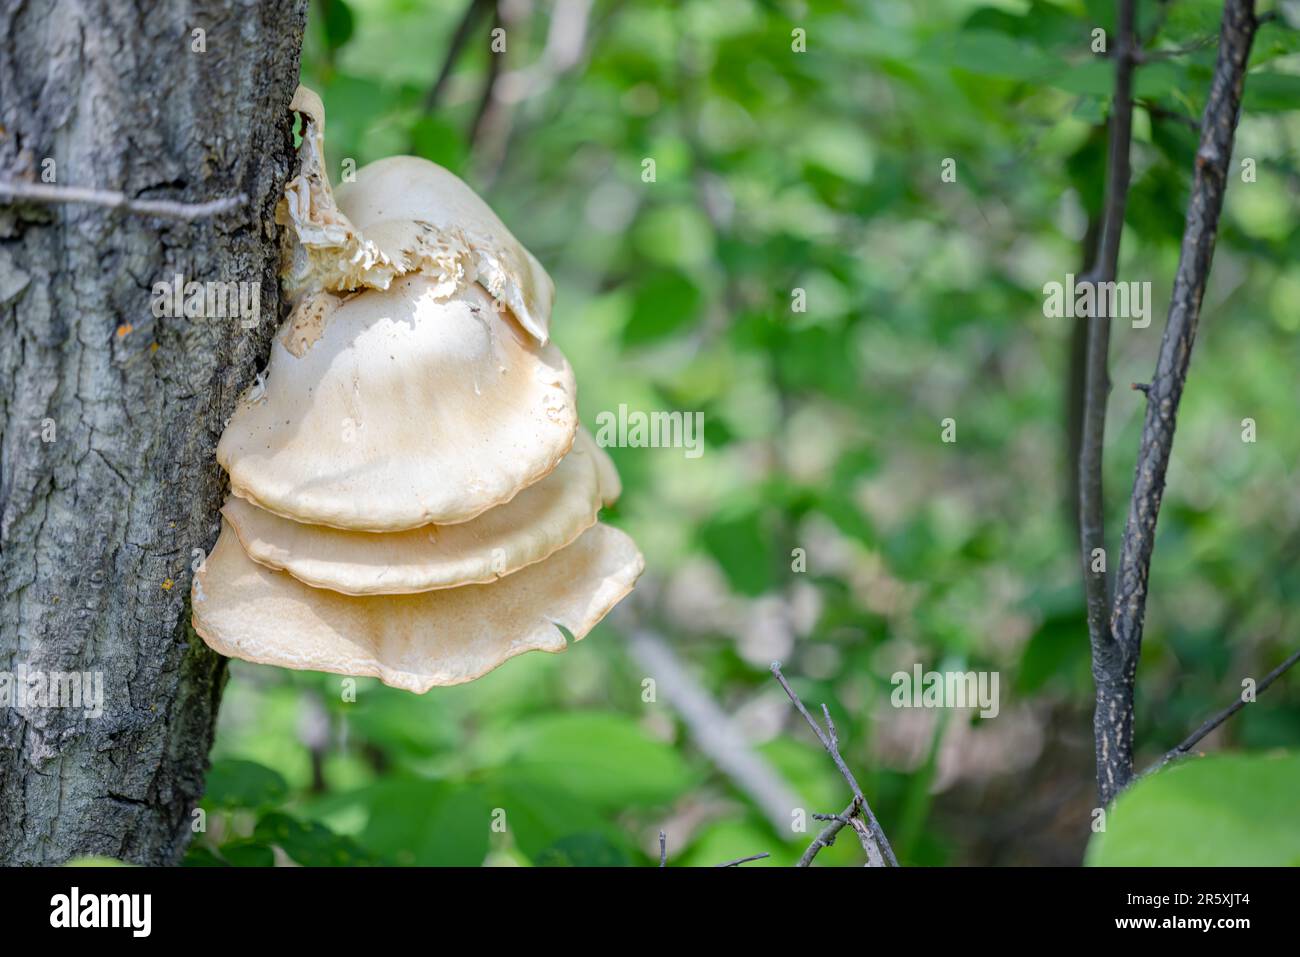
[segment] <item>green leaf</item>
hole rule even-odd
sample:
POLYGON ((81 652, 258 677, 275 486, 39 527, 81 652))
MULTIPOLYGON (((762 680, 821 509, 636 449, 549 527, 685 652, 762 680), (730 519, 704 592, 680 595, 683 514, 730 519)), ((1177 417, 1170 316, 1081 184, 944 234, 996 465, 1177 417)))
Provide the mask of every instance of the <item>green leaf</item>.
POLYGON ((1038 81, 1059 71, 1061 60, 1032 44, 993 30, 969 30, 936 37, 922 53, 921 61, 964 70, 973 74, 1017 80, 1038 81))
POLYGON ((566 836, 539 852, 534 861, 537 866, 550 867, 624 867, 629 865, 629 860, 623 849, 601 832, 584 832, 566 836))
POLYGON ((259 809, 274 806, 283 800, 288 791, 287 781, 276 771, 251 761, 232 759, 214 761, 208 776, 204 801, 214 807, 259 809))
POLYGON ((772 558, 774 546, 759 509, 752 509, 739 514, 725 514, 717 516, 705 524, 700 531, 703 545, 719 564, 732 587, 740 593, 751 596, 761 595, 771 587, 773 580, 772 558))
POLYGON ((455 126, 439 116, 421 116, 411 126, 410 135, 414 153, 454 171, 463 170, 469 150, 464 137, 455 126))
POLYGON ((359 839, 365 847, 398 864, 424 866, 480 866, 488 854, 491 809, 480 786, 410 778, 387 780, 367 790, 365 801, 370 817, 359 839))
POLYGON ((297 863, 304 866, 354 866, 372 863, 369 856, 351 839, 336 834, 317 822, 302 822, 280 812, 273 812, 262 817, 254 828, 254 841, 278 846, 297 863))
POLYGON ((511 772, 602 808, 620 809, 633 805, 654 805, 669 802, 690 787, 693 777, 682 757, 671 745, 652 738, 630 718, 614 713, 580 712, 538 718, 519 731, 513 742, 509 765, 511 772))
POLYGON ((1026 695, 1036 693, 1051 681, 1071 690, 1085 688, 1089 677, 1090 647, 1087 619, 1083 609, 1079 609, 1048 617, 1031 637, 1022 655, 1016 681, 1017 691, 1026 695))
POLYGON ((652 207, 639 218, 634 228, 634 242, 639 252, 653 262, 670 267, 687 268, 702 266, 712 258, 714 246, 713 229, 707 217, 693 205, 673 204, 652 207))
POLYGON ((183 867, 220 867, 227 866, 226 862, 217 856, 210 848, 199 845, 190 845, 182 862, 183 867))
POLYGON ((1223 754, 1183 761, 1138 782, 1120 797, 1108 814, 1107 831, 1094 835, 1087 850, 1086 863, 1093 866, 1300 866, 1300 815, 1296 815, 1296 795, 1300 793, 1300 754, 1223 754))
POLYGON ((702 299, 701 292, 688 277, 678 271, 659 271, 653 273, 638 285, 629 319, 621 336, 625 345, 634 346, 660 341, 695 321, 702 299))
POLYGON ((352 37, 354 30, 354 15, 345 0, 320 0, 323 8, 323 25, 327 43, 333 50, 341 47, 352 37))
POLYGON ((274 851, 269 845, 254 841, 234 841, 221 846, 219 850, 220 856, 232 866, 243 867, 274 867, 275 860, 274 851))
POLYGON ((1249 112, 1275 112, 1288 111, 1300 108, 1300 75, 1276 73, 1256 73, 1246 76, 1243 108, 1249 112))
POLYGON ((785 336, 777 357, 784 380, 791 387, 818 392, 850 401, 859 394, 860 382, 855 363, 856 347, 851 328, 841 322, 833 325, 813 325, 791 331, 785 336))
POLYGON ((344 710, 350 732, 392 757, 415 761, 454 751, 461 739, 456 723, 438 699, 429 696, 413 699, 407 694, 384 688, 365 695, 344 710))
POLYGON ((582 800, 575 800, 573 793, 538 773, 536 768, 502 768, 490 781, 495 809, 504 812, 505 831, 517 848, 534 861, 563 839, 573 835, 595 832, 606 833, 610 829, 597 809, 582 800))

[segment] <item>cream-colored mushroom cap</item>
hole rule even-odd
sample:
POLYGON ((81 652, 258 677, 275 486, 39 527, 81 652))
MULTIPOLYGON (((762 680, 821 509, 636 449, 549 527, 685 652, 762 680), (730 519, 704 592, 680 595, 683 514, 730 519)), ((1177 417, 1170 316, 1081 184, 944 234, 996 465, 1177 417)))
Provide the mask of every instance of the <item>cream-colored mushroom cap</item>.
POLYGON ((274 342, 266 382, 243 396, 218 445, 217 459, 230 474, 232 492, 262 508, 295 521, 369 531, 392 531, 469 521, 547 475, 570 450, 577 426, 573 372, 554 345, 539 346, 475 284, 443 300, 434 295, 434 279, 412 274, 396 280, 388 290, 368 290, 344 299, 325 293, 303 299, 274 342))
POLYGON ((221 511, 250 558, 271 568, 283 570, 307 584, 352 595, 412 593, 473 583, 491 582, 545 558, 572 542, 596 521, 602 502, 610 493, 606 471, 607 456, 586 430, 580 430, 573 449, 547 477, 520 492, 514 499, 460 525, 430 525, 408 531, 385 533, 351 531, 289 521, 232 496, 221 511))
POLYGON ((546 342, 555 284, 535 257, 527 251, 484 201, 460 179, 436 163, 417 157, 397 156, 379 160, 357 170, 355 181, 338 185, 337 205, 354 227, 382 251, 383 256, 407 271, 423 270, 448 282, 477 280, 514 312, 522 326, 542 342, 546 342))
POLYGON ((599 523, 547 559, 493 583, 404 595, 354 597, 311 587, 286 574, 252 562, 227 527, 193 581, 192 598, 194 628, 210 647, 224 655, 284 667, 380 678, 385 684, 422 694, 433 686, 458 684, 476 679, 514 656, 530 650, 561 652, 568 646, 559 625, 580 640, 632 588, 644 561, 628 535, 599 523))

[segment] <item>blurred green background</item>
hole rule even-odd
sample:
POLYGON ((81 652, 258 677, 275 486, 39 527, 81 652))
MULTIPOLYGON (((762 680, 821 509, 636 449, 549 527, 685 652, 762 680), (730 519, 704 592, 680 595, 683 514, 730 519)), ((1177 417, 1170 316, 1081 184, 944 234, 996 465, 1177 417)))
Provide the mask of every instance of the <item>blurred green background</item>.
MULTIPOLYGON (((340 677, 232 663, 194 864, 657 864, 659 829, 667 830, 670 865, 711 864, 766 850, 758 866, 791 864, 815 834, 780 826, 698 746, 663 685, 646 701, 647 668, 628 652, 631 627, 653 630, 809 812, 841 811, 850 793, 767 669, 776 658, 808 704, 830 706, 848 759, 904 864, 1077 864, 1084 860, 1095 799, 1088 648, 1071 495, 1082 323, 1043 317, 1042 284, 1084 271, 1103 191, 1111 64, 1090 52, 1091 30, 1112 24, 1113 3, 904 0, 475 1, 462 52, 431 101, 431 90, 470 1, 320 0, 312 4, 302 77, 325 101, 330 170, 410 151, 448 166, 482 194, 557 281, 552 334, 577 371, 582 422, 618 408, 704 412, 706 451, 612 448, 626 491, 607 519, 632 533, 647 557, 647 574, 625 609, 563 655, 526 654, 471 684, 415 696, 363 679, 346 702, 340 677), (889 675, 914 665, 999 672, 1002 713, 984 722, 965 712, 891 709, 889 675), (492 28, 505 29, 506 52, 489 53, 492 28), (956 442, 940 441, 945 418, 955 419, 956 442), (807 571, 791 571, 794 548, 805 550, 807 571), (946 158, 955 159, 956 182, 940 179, 946 158)), ((1259 31, 1234 161, 1255 160, 1256 182, 1231 181, 1161 514, 1138 691, 1138 764, 1144 767, 1296 646, 1300 584, 1299 429, 1300 238, 1294 217, 1300 188, 1300 40, 1283 19, 1259 31), (1242 442, 1242 419, 1256 420, 1257 442, 1242 442)), ((1220 4, 1140 2, 1140 36, 1159 55, 1138 71, 1133 176, 1119 278, 1153 283, 1152 326, 1114 329, 1107 452, 1108 543, 1118 545, 1144 406, 1127 384, 1150 379, 1176 264, 1199 118, 1214 61, 1220 4)), ((1300 687, 1292 674, 1204 744, 1253 756, 1300 744, 1300 687)), ((1286 758, 1247 791, 1297 794, 1300 770, 1286 758)), ((861 864, 862 848, 846 835, 818 863, 861 864)), ((1261 854, 1290 815, 1261 811, 1261 854)), ((1154 844, 1115 859, 1152 864, 1169 842, 1154 844)))

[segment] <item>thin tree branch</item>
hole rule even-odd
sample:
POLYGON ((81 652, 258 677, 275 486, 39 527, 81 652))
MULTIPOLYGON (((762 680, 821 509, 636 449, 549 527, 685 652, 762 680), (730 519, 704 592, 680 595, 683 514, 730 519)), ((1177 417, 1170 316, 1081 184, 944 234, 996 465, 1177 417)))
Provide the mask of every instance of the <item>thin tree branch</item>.
POLYGON ((837 733, 827 707, 823 703, 823 709, 827 722, 827 731, 823 730, 807 710, 782 673, 779 662, 773 662, 771 670, 799 712, 812 728, 853 792, 857 812, 863 814, 868 822, 873 840, 891 866, 898 866, 898 862, 890 845, 855 777, 845 762, 839 750, 837 733))
POLYGON ((856 816, 848 819, 849 824, 857 834, 868 859, 864 867, 883 867, 884 863, 880 856, 880 852, 867 826, 860 818, 856 816))
MULTIPOLYGON (((1106 408, 1111 384, 1107 373, 1111 317, 1105 313, 1109 297, 1096 295, 1094 313, 1088 317, 1082 433, 1078 469, 1080 545, 1096 696, 1094 727, 1098 787, 1103 803, 1108 802, 1116 780, 1131 772, 1131 760, 1116 745, 1118 734, 1110 718, 1116 714, 1117 676, 1120 666, 1108 625, 1109 579, 1105 562, 1105 511, 1103 487, 1103 463, 1106 408), (1095 569, 1095 555, 1103 556, 1101 566, 1095 569)), ((1110 127, 1104 210, 1097 251, 1088 280, 1094 283, 1115 281, 1130 178, 1133 72, 1135 63, 1134 0, 1118 0, 1116 45, 1114 51, 1116 75, 1110 127)))
POLYGON ((830 821, 817 836, 805 851, 795 866, 799 867, 808 867, 823 848, 833 845, 837 834, 849 823, 850 815, 856 814, 858 807, 858 800, 856 795, 843 812, 837 815, 813 815, 814 819, 830 821))
POLYGON ((425 97, 423 105, 423 113, 427 116, 433 114, 440 103, 451 74, 466 46, 478 19, 487 10, 491 0, 469 0, 464 13, 453 34, 444 57, 440 71, 425 97))
MULTIPOLYGON (((1232 704, 1213 715, 1178 745, 1169 751, 1155 764, 1142 773, 1141 778, 1159 770, 1173 761, 1186 757, 1198 743, 1247 705, 1247 701, 1239 694, 1232 704)), ((1300 649, 1291 655, 1261 680, 1255 690, 1256 698, 1265 691, 1283 674, 1300 660, 1300 649)))
POLYGON ((659 834, 660 860, 659 867, 663 868, 666 867, 667 856, 666 843, 666 831, 660 830, 659 834))
POLYGON ((1102 685, 1098 687, 1099 722, 1106 720, 1109 736, 1105 742, 1112 750, 1106 766, 1110 771, 1100 791, 1105 802, 1132 778, 1132 737, 1134 679, 1140 655, 1150 567, 1156 528, 1173 442, 1178 407, 1186 380, 1204 291, 1211 265, 1241 105, 1250 50, 1257 27, 1253 0, 1226 0, 1216 63, 1203 116, 1181 251, 1155 373, 1146 394, 1147 405, 1109 622, 1115 655, 1107 681, 1106 715, 1102 715, 1102 685))
POLYGON ((134 199, 121 192, 49 184, 14 181, 0 181, 0 201, 13 200, 54 204, 75 203, 94 205, 123 211, 132 214, 187 221, 194 221, 228 213, 247 204, 249 198, 242 194, 199 203, 187 203, 178 201, 134 199))
MULTIPOLYGON (((488 62, 479 101, 466 139, 472 150, 479 146, 493 109, 497 86, 501 71, 501 64, 506 54, 503 52, 489 51, 488 62)), ((495 30, 501 26, 501 17, 499 4, 493 3, 493 16, 491 29, 495 30)))

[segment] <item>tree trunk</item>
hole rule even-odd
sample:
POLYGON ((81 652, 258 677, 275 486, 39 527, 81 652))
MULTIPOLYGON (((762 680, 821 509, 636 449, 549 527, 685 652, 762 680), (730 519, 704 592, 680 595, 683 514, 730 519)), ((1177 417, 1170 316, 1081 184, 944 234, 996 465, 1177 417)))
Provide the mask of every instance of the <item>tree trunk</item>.
POLYGON ((264 360, 280 313, 274 207, 294 160, 289 102, 297 82, 306 0, 283 4, 203 0, 146 7, 105 0, 0 2, 0 180, 53 169, 57 185, 121 191, 131 198, 195 203, 244 193, 249 200, 232 213, 190 221, 160 219, 82 204, 0 205, 0 864, 48 864, 83 855, 105 855, 142 864, 176 863, 191 836, 192 808, 202 792, 225 664, 188 629, 191 568, 215 541, 225 481, 212 456, 225 420, 264 360), (259 324, 247 329, 247 317, 155 316, 153 286, 180 274, 186 282, 258 283, 259 324), (73 689, 71 673, 82 674, 80 708, 40 689, 73 689), (102 714, 94 715, 94 682, 102 681, 102 714))

